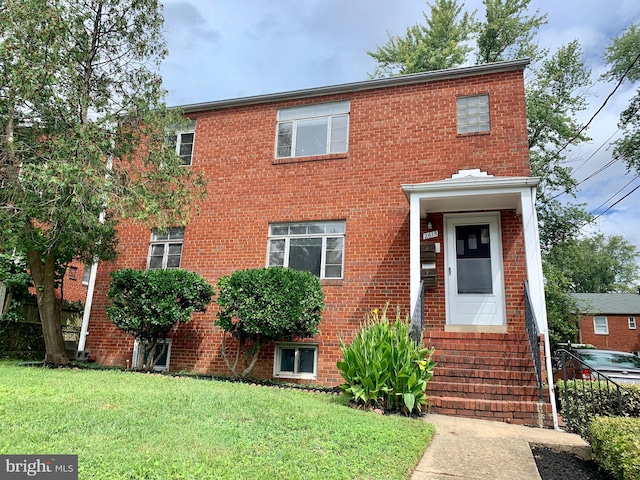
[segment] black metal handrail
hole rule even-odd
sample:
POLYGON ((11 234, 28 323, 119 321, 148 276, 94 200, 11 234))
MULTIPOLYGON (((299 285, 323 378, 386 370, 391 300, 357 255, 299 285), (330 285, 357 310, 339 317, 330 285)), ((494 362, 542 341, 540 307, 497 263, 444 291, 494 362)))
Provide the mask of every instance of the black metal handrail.
POLYGON ((556 351, 555 356, 561 372, 560 382, 563 382, 563 394, 559 397, 562 414, 566 422, 569 431, 579 433, 584 436, 587 432, 587 427, 591 418, 595 416, 624 416, 623 405, 623 395, 630 395, 629 391, 567 350, 561 349, 556 351))
POLYGON ((422 333, 424 326, 424 281, 420 281, 419 294, 414 306, 411 318, 410 331, 410 335, 412 339, 415 342, 419 344, 422 338, 422 333))
POLYGON ((540 336, 535 315, 530 298, 528 282, 525 279, 524 284, 525 312, 525 321, 526 329, 535 370, 539 394, 539 401, 544 402, 544 391, 542 375, 542 368, 540 344, 540 336))

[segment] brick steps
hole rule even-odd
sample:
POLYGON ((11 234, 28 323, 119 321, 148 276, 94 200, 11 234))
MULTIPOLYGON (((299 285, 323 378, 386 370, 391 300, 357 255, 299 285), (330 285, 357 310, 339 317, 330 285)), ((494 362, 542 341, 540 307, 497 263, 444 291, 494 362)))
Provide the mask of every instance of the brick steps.
POLYGON ((432 411, 442 414, 501 421, 509 423, 549 428, 553 428, 551 404, 547 403, 542 403, 531 401, 509 401, 474 399, 467 399, 455 397, 430 397, 432 411))
POLYGON ((429 395, 445 397, 457 397, 469 399, 501 400, 512 401, 538 401, 539 397, 539 393, 537 385, 501 385, 481 383, 455 383, 447 381, 432 380, 428 383, 427 392, 429 395))
POLYGON ((425 344, 436 348, 432 359, 437 363, 433 376, 427 387, 432 412, 468 417, 490 419, 535 426, 552 426, 551 407, 547 400, 539 403, 539 392, 533 362, 527 337, 524 333, 432 332, 425 331, 424 336, 425 344))

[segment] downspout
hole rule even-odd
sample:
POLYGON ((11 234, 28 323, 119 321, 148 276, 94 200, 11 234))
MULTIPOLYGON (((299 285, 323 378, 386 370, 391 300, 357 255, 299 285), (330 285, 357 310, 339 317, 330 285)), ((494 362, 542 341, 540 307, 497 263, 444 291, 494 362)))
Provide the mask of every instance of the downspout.
POLYGON ((78 352, 84 352, 86 341, 86 337, 88 334, 88 327, 94 294, 96 277, 97 275, 98 261, 95 259, 91 267, 88 289, 86 298, 80 335, 78 346, 78 352))

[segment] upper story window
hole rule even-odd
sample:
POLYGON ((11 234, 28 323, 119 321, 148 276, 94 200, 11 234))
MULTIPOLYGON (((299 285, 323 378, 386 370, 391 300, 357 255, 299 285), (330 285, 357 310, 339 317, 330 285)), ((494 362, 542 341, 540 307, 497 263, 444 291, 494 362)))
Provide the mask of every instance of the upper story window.
POLYGON ((308 156, 347 152, 348 144, 349 115, 350 107, 350 101, 340 101, 342 102, 327 103, 287 108, 278 110, 277 122, 276 158, 308 156))
POLYGON ((83 273, 82 284, 84 285, 88 285, 90 280, 90 276, 92 267, 92 264, 86 264, 84 267, 83 273))
POLYGON ((167 141, 170 146, 175 146, 176 154, 181 158, 183 165, 188 166, 192 165, 192 159, 194 142, 195 132, 195 121, 192 121, 186 130, 179 131, 167 136, 167 141))
POLYGON ((308 223, 282 224, 271 224, 269 228, 268 266, 281 266, 309 272, 322 279, 342 279, 343 270, 345 222, 310 222, 308 223))
POLYGON ((608 318, 605 316, 595 316, 594 319, 594 333, 597 334, 608 335, 608 318))
POLYGON ((155 229, 152 230, 151 242, 149 248, 148 269, 159 269, 180 268, 182 250, 184 235, 184 227, 174 227, 163 230, 155 229))
POLYGON ((636 322, 636 318, 634 317, 628 317, 628 325, 629 329, 636 329, 637 327, 636 322))
POLYGON ((490 131, 489 98, 489 94, 482 94, 480 95, 466 96, 457 98, 457 130, 458 134, 472 133, 490 131))

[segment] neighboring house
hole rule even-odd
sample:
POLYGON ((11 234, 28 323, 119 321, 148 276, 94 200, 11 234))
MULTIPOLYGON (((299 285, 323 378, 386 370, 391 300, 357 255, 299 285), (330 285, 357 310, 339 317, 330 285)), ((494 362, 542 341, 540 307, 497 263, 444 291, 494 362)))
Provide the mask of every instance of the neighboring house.
MULTIPOLYGON (((499 63, 184 106, 193 127, 174 138, 185 167, 205 173, 209 193, 186 228, 175 227, 164 232, 125 222, 119 229, 120 258, 99 266, 87 335, 80 343, 99 363, 127 366, 134 356, 134 340, 116 329, 104 315, 110 271, 122 268, 183 268, 203 274, 214 286, 218 278, 239 269, 280 266, 313 271, 320 279, 327 299, 318 337, 263 346, 253 375, 334 386, 343 382, 335 363, 341 359, 340 341, 351 342, 366 312, 389 303, 407 313, 424 311, 424 344, 436 347, 436 374, 429 387, 433 411, 538 425, 552 410, 548 391, 541 402, 532 358, 540 359, 538 338, 533 333, 534 355, 524 332, 526 312, 543 334, 547 329, 535 203, 537 180, 530 175, 523 73, 527 60, 499 63), (525 302, 525 280, 529 285, 529 302, 525 302), (420 282, 426 281, 423 300, 420 282)), ((165 368, 221 375, 229 375, 220 353, 221 330, 214 326, 216 308, 214 303, 207 313, 172 331, 165 368)))
POLYGON ((573 293, 572 295, 577 301, 581 316, 579 322, 579 342, 593 345, 598 348, 633 353, 640 353, 640 330, 638 330, 638 322, 640 322, 640 294, 636 293, 573 293))

